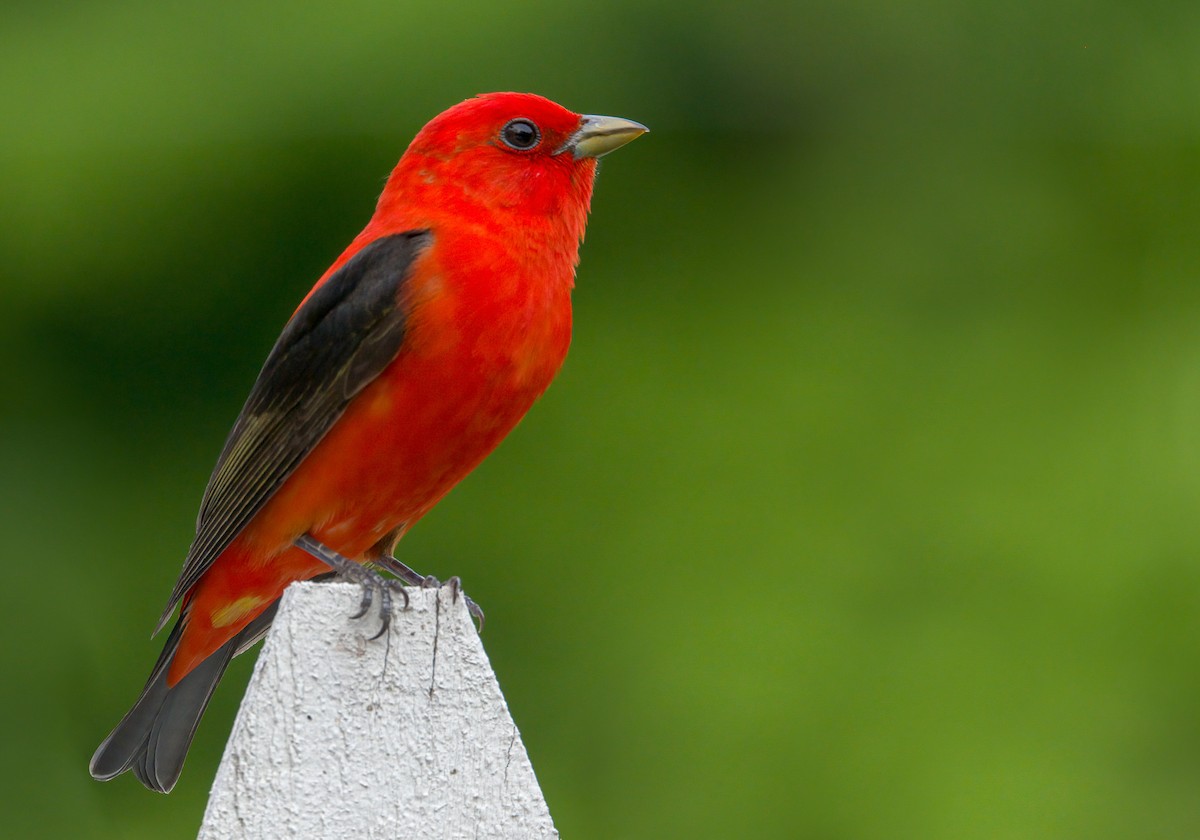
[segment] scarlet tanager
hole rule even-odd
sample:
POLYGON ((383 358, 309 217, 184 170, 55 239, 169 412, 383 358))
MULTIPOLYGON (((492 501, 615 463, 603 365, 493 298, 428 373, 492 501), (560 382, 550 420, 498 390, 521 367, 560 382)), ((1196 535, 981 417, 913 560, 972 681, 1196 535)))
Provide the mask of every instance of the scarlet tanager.
POLYGON ((91 776, 106 781, 130 769, 147 788, 167 793, 175 785, 200 717, 229 661, 264 636, 288 584, 337 570, 364 584, 363 613, 375 590, 386 603, 391 594, 378 574, 362 564, 389 569, 411 584, 423 580, 391 555, 399 538, 493 450, 547 388, 565 358, 572 330, 570 297, 599 157, 647 131, 628 119, 576 114, 536 94, 494 93, 467 100, 437 116, 418 133, 391 174, 367 226, 321 277, 286 324, 231 431, 202 498, 195 536, 158 628, 181 611, 138 701, 93 754, 91 776))

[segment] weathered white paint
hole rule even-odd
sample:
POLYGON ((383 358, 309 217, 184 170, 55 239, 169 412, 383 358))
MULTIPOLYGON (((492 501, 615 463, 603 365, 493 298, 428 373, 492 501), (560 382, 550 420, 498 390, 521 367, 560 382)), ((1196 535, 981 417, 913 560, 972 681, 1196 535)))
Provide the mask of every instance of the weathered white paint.
POLYGON ((349 620, 361 597, 358 585, 336 584, 294 584, 286 592, 243 701, 214 783, 199 840, 390 838, 454 840, 465 838, 538 840, 558 837, 523 745, 462 599, 452 601, 449 590, 410 589, 411 609, 403 611, 399 596, 389 635, 367 642, 379 627, 375 609, 362 619, 349 620))

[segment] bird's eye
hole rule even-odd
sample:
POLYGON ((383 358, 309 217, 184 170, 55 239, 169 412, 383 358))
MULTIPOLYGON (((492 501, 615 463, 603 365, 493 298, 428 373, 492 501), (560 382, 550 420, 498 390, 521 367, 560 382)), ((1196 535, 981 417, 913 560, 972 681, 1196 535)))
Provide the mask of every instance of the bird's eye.
POLYGON ((520 151, 526 151, 535 147, 541 139, 541 134, 537 126, 529 120, 524 118, 511 120, 502 129, 500 135, 503 142, 512 149, 520 151))

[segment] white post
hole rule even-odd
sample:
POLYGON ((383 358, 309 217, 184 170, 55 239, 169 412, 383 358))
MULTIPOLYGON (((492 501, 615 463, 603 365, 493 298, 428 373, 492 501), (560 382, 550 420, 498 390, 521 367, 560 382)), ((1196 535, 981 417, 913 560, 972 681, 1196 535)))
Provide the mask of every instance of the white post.
POLYGON ((286 838, 410 838, 414 840, 468 838, 538 840, 558 837, 520 737, 462 599, 452 600, 449 590, 409 589, 412 609, 405 611, 399 598, 389 634, 367 642, 380 626, 377 610, 351 622, 362 592, 356 584, 304 584, 289 587, 261 652, 213 785, 199 840, 286 838))

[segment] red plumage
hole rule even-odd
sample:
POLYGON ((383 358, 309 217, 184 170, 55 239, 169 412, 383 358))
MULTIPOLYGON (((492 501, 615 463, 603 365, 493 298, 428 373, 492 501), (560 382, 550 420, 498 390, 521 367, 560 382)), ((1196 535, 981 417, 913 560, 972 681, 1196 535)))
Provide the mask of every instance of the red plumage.
POLYGON ((180 619, 137 706, 99 748, 92 762, 93 776, 106 779, 132 768, 149 788, 171 789, 196 722, 226 661, 264 632, 275 603, 288 583, 327 573, 330 568, 293 544, 303 534, 360 563, 390 552, 395 541, 496 447, 549 385, 565 358, 571 334, 571 292, 598 156, 646 130, 626 120, 580 116, 540 96, 506 93, 475 97, 437 116, 416 136, 390 176, 370 222, 306 296, 267 362, 210 481, 193 546, 167 613, 180 601, 180 619), (187 734, 165 738, 158 733, 172 725, 187 734))

